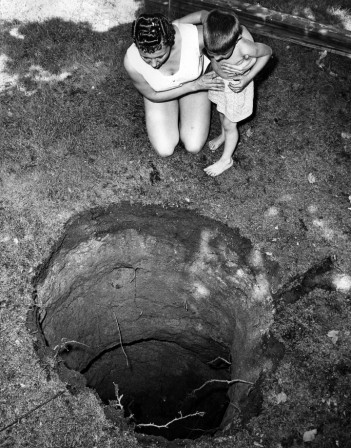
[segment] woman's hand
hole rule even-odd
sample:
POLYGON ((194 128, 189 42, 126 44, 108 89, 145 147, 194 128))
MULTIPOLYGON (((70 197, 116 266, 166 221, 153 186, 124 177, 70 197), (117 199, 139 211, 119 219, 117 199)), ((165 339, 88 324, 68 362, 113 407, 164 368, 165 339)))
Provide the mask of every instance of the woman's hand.
POLYGON ((217 74, 213 71, 210 72, 205 74, 201 76, 196 80, 194 82, 194 89, 195 91, 202 90, 212 90, 223 91, 224 89, 224 82, 219 76, 218 78, 217 74))

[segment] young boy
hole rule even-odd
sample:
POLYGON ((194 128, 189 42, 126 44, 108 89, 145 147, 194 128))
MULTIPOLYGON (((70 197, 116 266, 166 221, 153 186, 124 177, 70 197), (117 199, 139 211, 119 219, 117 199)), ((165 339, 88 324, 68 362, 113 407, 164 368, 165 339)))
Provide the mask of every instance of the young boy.
POLYGON ((225 81, 225 91, 209 90, 209 99, 216 104, 219 112, 222 128, 221 134, 209 142, 210 151, 215 151, 224 143, 223 153, 219 160, 205 169, 206 174, 214 177, 219 175, 232 166, 233 162, 232 156, 237 145, 239 137, 237 123, 252 115, 254 91, 253 79, 266 64, 271 57, 272 51, 270 47, 261 43, 255 43, 251 35, 245 27, 241 26, 235 14, 214 10, 210 12, 201 11, 201 18, 203 22, 203 31, 204 45, 207 55, 211 61, 214 72, 225 81))

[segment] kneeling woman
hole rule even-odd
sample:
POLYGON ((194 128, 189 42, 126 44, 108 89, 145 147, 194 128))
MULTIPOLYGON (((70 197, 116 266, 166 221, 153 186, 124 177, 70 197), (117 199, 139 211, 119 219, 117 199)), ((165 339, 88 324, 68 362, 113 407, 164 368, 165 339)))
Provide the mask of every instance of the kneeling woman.
POLYGON ((207 90, 223 90, 224 86, 222 81, 213 73, 204 74, 209 61, 202 53, 203 45, 202 27, 177 21, 170 23, 162 14, 142 14, 133 24, 132 32, 134 43, 128 48, 124 60, 124 66, 134 85, 144 98, 146 123, 148 135, 151 143, 159 155, 165 157, 172 155, 180 138, 188 152, 195 153, 199 152, 205 144, 209 132, 211 103, 208 98, 207 90))

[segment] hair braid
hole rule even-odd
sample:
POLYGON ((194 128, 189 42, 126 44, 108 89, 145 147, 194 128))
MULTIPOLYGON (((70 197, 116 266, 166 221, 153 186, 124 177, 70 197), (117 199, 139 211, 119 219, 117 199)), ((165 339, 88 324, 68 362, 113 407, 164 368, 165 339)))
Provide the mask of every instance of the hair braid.
POLYGON ((175 31, 172 25, 166 17, 158 12, 153 14, 142 14, 132 23, 132 34, 133 40, 139 50, 149 53, 153 53, 162 48, 163 45, 173 46, 175 39, 175 31))

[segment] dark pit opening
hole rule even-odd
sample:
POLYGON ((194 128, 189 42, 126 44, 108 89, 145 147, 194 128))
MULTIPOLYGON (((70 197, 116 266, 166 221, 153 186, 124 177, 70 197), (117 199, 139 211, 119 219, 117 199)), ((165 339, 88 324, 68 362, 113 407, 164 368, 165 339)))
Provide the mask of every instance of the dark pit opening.
POLYGON ((179 419, 174 422, 167 428, 158 428, 154 426, 136 426, 136 430, 148 434, 161 435, 168 439, 181 438, 195 438, 206 433, 213 433, 219 428, 229 402, 227 394, 228 388, 225 383, 218 383, 217 379, 226 381, 230 380, 229 365, 223 366, 223 370, 217 370, 206 361, 212 353, 213 361, 219 352, 226 352, 226 357, 229 358, 229 350, 214 344, 202 348, 206 354, 199 353, 198 349, 193 352, 175 343, 165 341, 150 340, 140 341, 124 346, 125 353, 118 347, 103 354, 83 371, 90 387, 94 388, 105 403, 116 399, 116 388, 114 384, 118 384, 118 393, 123 395, 122 402, 126 417, 131 417, 136 424, 148 424, 153 423, 162 426, 175 419, 179 419), (195 391, 207 381, 216 380, 214 384, 210 383, 203 389, 195 391))
POLYGON ((270 274, 263 256, 236 230, 190 211, 152 206, 123 204, 112 207, 84 212, 70 221, 48 260, 41 266, 35 279, 36 303, 39 314, 39 327, 48 346, 59 354, 65 366, 85 376, 87 385, 98 393, 103 403, 123 408, 124 416, 135 425, 136 431, 165 437, 170 440, 177 438, 196 438, 206 434, 213 434, 226 425, 247 400, 248 392, 258 378, 266 362, 261 349, 262 334, 267 333, 272 320, 273 310, 270 292, 270 274))

